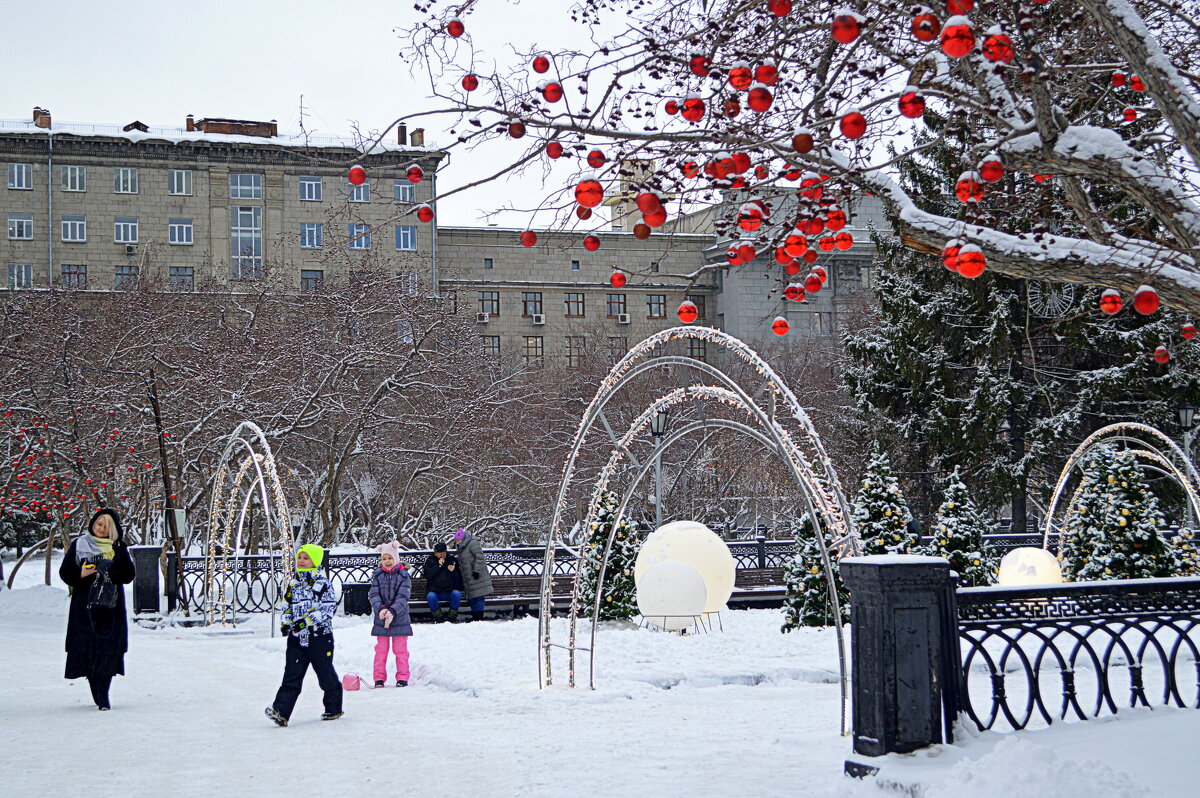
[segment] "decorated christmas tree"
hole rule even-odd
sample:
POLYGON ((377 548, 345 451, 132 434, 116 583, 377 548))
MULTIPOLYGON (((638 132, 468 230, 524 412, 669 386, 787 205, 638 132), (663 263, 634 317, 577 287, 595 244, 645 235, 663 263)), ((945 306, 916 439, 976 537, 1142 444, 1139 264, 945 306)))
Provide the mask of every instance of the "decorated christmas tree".
POLYGON ((1133 452, 1105 446, 1097 449, 1086 461, 1078 502, 1069 517, 1063 554, 1064 578, 1076 581, 1173 576, 1179 565, 1175 552, 1165 546, 1162 534, 1167 524, 1155 496, 1149 489, 1133 452))
POLYGON ((865 555, 900 553, 910 553, 917 545, 920 537, 910 529, 911 514, 900 490, 899 483, 892 474, 888 457, 877 445, 853 504, 853 518, 865 555))
MULTIPOLYGON (((780 631, 787 633, 802 626, 829 626, 834 624, 834 612, 830 600, 828 583, 812 523, 805 523, 795 533, 796 554, 785 566, 784 573, 786 596, 784 605, 785 619, 780 631)), ((833 571, 843 622, 849 621, 849 594, 841 580, 837 559, 831 553, 830 560, 833 571)))
MULTIPOLYGON (((604 587, 599 616, 599 620, 620 620, 630 618, 638 613, 635 597, 634 567, 639 545, 635 527, 622 520, 613 539, 605 571, 604 587)), ((595 603, 600 565, 619 503, 617 495, 608 490, 600 495, 589 538, 584 547, 584 571, 582 579, 581 598, 582 613, 589 616, 595 603)))
POLYGON ((938 510, 931 534, 932 540, 927 550, 928 555, 948 558, 952 569, 960 575, 959 584, 965 587, 979 586, 991 584, 994 566, 984 549, 983 536, 986 530, 986 524, 978 512, 956 467, 946 480, 943 491, 944 499, 938 510))
POLYGON ((1178 565, 1177 575, 1187 577, 1200 576, 1200 536, 1194 529, 1182 528, 1172 541, 1177 559, 1178 565))

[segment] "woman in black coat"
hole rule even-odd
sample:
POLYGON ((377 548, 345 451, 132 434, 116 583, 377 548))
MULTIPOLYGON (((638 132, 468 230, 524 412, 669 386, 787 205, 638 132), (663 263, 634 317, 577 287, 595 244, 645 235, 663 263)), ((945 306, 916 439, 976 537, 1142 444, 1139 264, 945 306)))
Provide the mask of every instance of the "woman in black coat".
POLYGON ((109 687, 115 674, 124 674, 124 655, 128 647, 128 629, 123 585, 133 582, 135 572, 117 513, 110 509, 102 509, 93 515, 86 532, 71 543, 60 567, 59 577, 72 589, 65 648, 67 653, 65 679, 87 677, 93 698, 99 710, 109 710, 109 687), (92 605, 92 593, 101 573, 105 573, 115 586, 116 604, 111 608, 92 605))

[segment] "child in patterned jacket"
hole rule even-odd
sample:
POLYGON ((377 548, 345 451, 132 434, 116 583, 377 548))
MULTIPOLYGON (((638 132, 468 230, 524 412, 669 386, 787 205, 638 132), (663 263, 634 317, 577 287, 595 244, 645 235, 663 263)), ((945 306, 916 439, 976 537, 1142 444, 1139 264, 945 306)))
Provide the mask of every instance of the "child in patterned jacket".
POLYGON ((342 687, 333 665, 334 645, 332 623, 337 605, 337 593, 331 581, 318 570, 325 554, 322 548, 311 543, 300 547, 296 556, 296 574, 286 587, 281 631, 287 638, 286 659, 283 679, 272 706, 265 709, 265 714, 279 726, 286 726, 299 696, 308 667, 312 666, 323 693, 324 712, 321 720, 334 720, 342 716, 342 687))

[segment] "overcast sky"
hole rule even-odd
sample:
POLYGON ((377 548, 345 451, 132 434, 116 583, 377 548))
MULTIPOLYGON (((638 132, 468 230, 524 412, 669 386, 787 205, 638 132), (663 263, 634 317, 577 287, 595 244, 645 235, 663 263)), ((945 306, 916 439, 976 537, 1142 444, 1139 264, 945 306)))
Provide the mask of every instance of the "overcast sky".
MULTIPOLYGON (((70 0, 0 0, 5 24, 4 44, 0 48, 0 74, 4 75, 0 118, 28 119, 35 104, 48 108, 58 122, 126 123, 136 118, 152 126, 182 126, 186 115, 279 121, 281 129, 298 130, 302 94, 308 132, 349 137, 356 122, 362 129, 382 129, 403 113, 428 106, 428 81, 413 77, 398 56, 401 42, 395 30, 419 21, 411 1, 345 0, 334 2, 311 0, 112 0, 105 2, 70 0)), ((466 19, 475 47, 504 60, 509 43, 528 48, 540 39, 561 47, 564 34, 574 29, 563 21, 568 3, 557 0, 488 0, 466 19), (561 21, 547 20, 553 10, 561 21)), ((516 184, 479 189, 446 202, 438 211, 441 224, 481 224, 480 213, 510 201, 528 207, 543 193, 538 176, 531 176, 516 184)), ((493 166, 497 153, 458 152, 439 180, 440 190, 474 179, 493 166)), ((439 121, 427 122, 427 141, 450 143, 439 121)), ((529 217, 513 213, 499 220, 505 225, 524 226, 529 217)))

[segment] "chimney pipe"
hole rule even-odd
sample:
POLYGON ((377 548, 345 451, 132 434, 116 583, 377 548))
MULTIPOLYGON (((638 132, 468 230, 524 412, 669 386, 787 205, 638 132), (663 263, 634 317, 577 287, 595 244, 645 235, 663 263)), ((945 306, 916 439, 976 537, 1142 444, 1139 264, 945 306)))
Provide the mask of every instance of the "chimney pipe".
POLYGON ((49 111, 40 107, 33 108, 33 122, 36 127, 46 129, 52 129, 52 119, 49 111))
POLYGON ((408 145, 408 136, 406 123, 400 123, 397 127, 398 144, 403 147, 408 145))
POLYGON ((425 132, 423 128, 417 128, 412 131, 410 135, 410 145, 416 147, 420 147, 424 146, 425 140, 425 132))
POLYGON ((195 130, 194 115, 188 114, 185 120, 185 127, 186 131, 191 132, 195 130))

